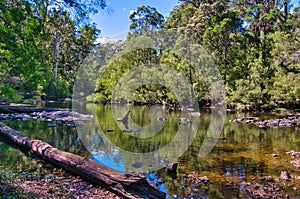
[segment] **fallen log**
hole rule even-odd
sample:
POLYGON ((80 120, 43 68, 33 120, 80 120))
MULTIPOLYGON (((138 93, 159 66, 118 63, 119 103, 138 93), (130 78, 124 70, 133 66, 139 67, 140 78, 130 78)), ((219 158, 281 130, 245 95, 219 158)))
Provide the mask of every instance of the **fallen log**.
POLYGON ((30 113, 37 112, 48 111, 46 112, 69 110, 69 109, 58 108, 44 107, 36 107, 28 106, 20 104, 0 104, 0 113, 30 113))
POLYGON ((88 158, 86 158, 63 151, 53 147, 47 143, 40 140, 28 138, 19 132, 1 123, 0 124, 0 135, 8 141, 26 150, 31 150, 32 152, 46 160, 50 161, 55 164, 95 184, 99 185, 120 196, 121 197, 130 199, 141 198, 157 199, 166 197, 165 193, 162 192, 153 185, 148 183, 144 175, 137 173, 129 173, 125 174, 113 170, 97 163, 88 158))

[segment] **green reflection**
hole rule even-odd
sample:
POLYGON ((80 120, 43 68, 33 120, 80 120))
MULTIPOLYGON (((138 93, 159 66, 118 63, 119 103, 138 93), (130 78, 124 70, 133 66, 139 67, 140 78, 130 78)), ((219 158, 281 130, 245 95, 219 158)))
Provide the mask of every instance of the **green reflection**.
MULTIPOLYGON (((199 151, 207 132, 211 119, 210 113, 203 111, 199 118, 193 118, 199 121, 197 135, 188 149, 178 160, 179 164, 177 179, 168 176, 164 170, 159 170, 157 176, 164 178, 165 182, 164 186, 167 190, 169 195, 184 195, 191 193, 212 198, 241 198, 245 197, 236 185, 236 182, 245 181, 252 181, 262 176, 272 175, 275 178, 280 175, 280 171, 284 169, 288 170, 295 175, 300 175, 299 171, 288 162, 289 158, 285 153, 291 150, 300 151, 300 133, 299 128, 272 128, 260 129, 253 125, 243 124, 229 123, 228 120, 244 116, 259 116, 265 119, 274 118, 274 115, 263 114, 259 115, 255 114, 232 114, 227 115, 225 126, 220 138, 211 152, 204 158, 199 158, 199 151), (188 175, 193 172, 197 173, 201 176, 207 176, 213 182, 206 184, 201 184, 194 189, 195 185, 185 181, 188 175), (274 158, 272 154, 279 154, 274 158)), ((84 135, 78 135, 76 129, 63 125, 58 125, 55 127, 47 127, 47 123, 39 121, 25 121, 17 122, 11 121, 6 124, 32 138, 41 139, 60 149, 88 157, 92 156, 85 148, 96 154, 108 154, 112 157, 111 160, 123 165, 125 171, 130 171, 133 162, 138 161, 142 163, 150 162, 142 157, 138 157, 131 155, 124 155, 118 148, 134 152, 145 152, 154 151, 168 144, 175 136, 179 126, 178 123, 181 117, 189 117, 188 114, 175 112, 166 115, 167 119, 162 130, 153 137, 142 139, 134 137, 129 134, 122 131, 125 127, 114 119, 111 105, 100 105, 88 104, 78 108, 78 112, 82 112, 91 114, 96 113, 95 118, 79 125, 79 128, 84 128, 84 135), (88 146, 83 146, 81 142, 91 144, 88 146)), ((0 143, 0 156, 2 165, 14 165, 19 159, 21 152, 1 142, 0 143)), ((151 121, 148 112, 150 107, 144 106, 130 106, 132 120, 141 126, 149 125, 151 121)), ((153 157, 153 161, 161 162, 165 164, 167 158, 154 153, 153 157)), ((290 190, 291 196, 298 195, 296 191, 290 190)), ((170 156, 175 152, 170 149, 166 156, 170 156)), ((190 128, 188 125, 184 127, 188 130, 190 128)), ((186 139, 183 135, 182 142, 186 139)), ((149 168, 150 165, 143 165, 149 168)), ((125 114, 125 111, 119 114, 125 114)))

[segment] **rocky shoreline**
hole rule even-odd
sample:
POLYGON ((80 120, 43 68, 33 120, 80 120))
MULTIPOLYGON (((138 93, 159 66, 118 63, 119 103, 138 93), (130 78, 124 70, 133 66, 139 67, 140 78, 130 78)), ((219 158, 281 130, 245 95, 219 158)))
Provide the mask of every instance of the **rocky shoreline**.
MULTIPOLYGON (((252 198, 266 199, 275 198, 287 198, 285 199, 291 198, 290 193, 286 191, 286 188, 298 193, 299 196, 300 190, 300 174, 299 176, 300 168, 300 153, 293 150, 290 151, 286 153, 288 156, 286 161, 295 166, 295 171, 293 172, 286 170, 281 171, 279 176, 277 177, 268 176, 262 177, 252 182, 244 182, 244 181, 240 183, 240 189, 248 194, 252 198), (288 160, 290 155, 293 160, 288 160)), ((278 156, 274 153, 273 156, 275 158, 278 156)))
POLYGON ((242 123, 253 124, 260 128, 273 127, 273 128, 286 127, 291 127, 300 125, 300 116, 290 116, 290 117, 279 119, 274 119, 262 120, 261 122, 259 117, 242 117, 228 121, 231 122, 238 123, 242 123))
MULTIPOLYGON (((5 180, 5 174, 0 171, 0 197, 7 198, 18 194, 23 196, 18 198, 84 198, 121 198, 105 189, 87 182, 78 177, 76 177, 64 172, 63 170, 54 168, 50 169, 45 168, 37 163, 34 169, 36 172, 28 172, 20 170, 14 180, 5 180)), ((296 166, 294 172, 283 170, 276 176, 266 176, 254 179, 250 181, 242 181, 238 178, 233 178, 232 185, 239 189, 243 196, 251 198, 263 199, 278 198, 294 198, 295 193, 300 194, 300 184, 299 167, 296 166), (294 192, 293 196, 289 190, 294 192)), ((198 173, 192 172, 184 178, 185 184, 183 184, 185 190, 191 192, 199 190, 197 187, 206 186, 214 186, 215 182, 208 177, 199 175, 198 173), (192 186, 196 186, 193 190, 192 186)), ((286 161, 293 164, 293 161, 300 161, 300 152, 292 151, 287 152, 286 161)), ((182 198, 197 198, 197 194, 187 194, 182 198)), ((277 158, 277 155, 272 154, 273 158, 277 158)), ((278 154, 279 157, 285 154, 278 154)))
POLYGON ((98 186, 93 185, 85 181, 80 178, 64 174, 61 170, 53 169, 49 174, 45 175, 35 174, 27 172, 20 171, 15 179, 10 179, 6 176, 10 174, 0 172, 0 198, 8 198, 15 197, 23 199, 32 198, 41 198, 46 199, 59 198, 74 199, 81 198, 79 199, 102 198, 106 198, 119 199, 119 197, 107 190, 98 186))
MULTIPOLYGON (((296 152, 293 150, 290 151, 286 153, 292 157, 294 159, 290 161, 291 164, 298 169, 300 169, 300 152, 296 152)), ((300 176, 299 179, 300 181, 300 176)))
POLYGON ((93 115, 84 115, 73 111, 69 111, 66 110, 62 111, 50 111, 52 112, 44 111, 40 112, 24 113, 18 113, 0 114, 0 121, 16 120, 17 121, 38 120, 48 122, 48 127, 56 126, 56 124, 67 124, 68 126, 75 127, 75 125, 74 121, 83 121, 88 120, 93 118, 93 115))

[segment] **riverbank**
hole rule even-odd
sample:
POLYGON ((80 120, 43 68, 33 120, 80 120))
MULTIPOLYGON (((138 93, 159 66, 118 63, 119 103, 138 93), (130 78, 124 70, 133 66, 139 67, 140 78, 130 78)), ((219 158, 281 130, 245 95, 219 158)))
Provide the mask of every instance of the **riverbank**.
MULTIPOLYGON (((186 154, 182 155, 178 160, 178 174, 177 179, 168 179, 172 177, 166 176, 165 171, 159 172, 153 182, 163 179, 164 186, 171 197, 175 195, 179 197, 186 198, 205 196, 212 198, 228 198, 243 193, 244 198, 250 198, 249 194, 246 189, 238 191, 240 186, 247 185, 247 189, 253 188, 257 188, 256 183, 263 189, 269 187, 264 185, 266 182, 259 179, 270 176, 277 182, 282 183, 284 189, 280 189, 284 195, 289 194, 292 198, 300 192, 293 187, 289 187, 291 182, 300 183, 295 181, 280 181, 279 177, 282 170, 285 169, 293 176, 300 176, 300 175, 289 161, 294 161, 285 156, 286 152, 292 150, 299 151, 299 128, 295 127, 287 128, 267 128, 261 129, 255 126, 244 123, 228 123, 227 121, 242 117, 258 117, 262 120, 287 116, 273 115, 269 113, 239 113, 227 114, 226 121, 226 125, 219 141, 209 155, 205 158, 198 158, 199 150, 206 132, 207 128, 203 127, 210 123, 211 114, 207 111, 203 111, 198 118, 202 125, 199 130, 196 140, 188 150, 186 154), (200 178, 207 176, 210 180, 208 183, 202 182, 200 187, 194 187, 195 184, 186 183, 186 179, 191 181, 187 176, 193 172, 197 172, 200 178), (231 174, 226 174, 228 169, 231 174), (188 195, 192 190, 193 194, 188 195)), ((60 149, 67 150, 75 154, 80 154, 78 142, 79 138, 75 129, 64 124, 49 128, 46 123, 39 119, 37 120, 19 121, 11 120, 6 122, 11 127, 27 135, 28 137, 41 139, 50 143, 60 149)), ((87 113, 95 111, 96 119, 86 121, 86 132, 91 132, 91 130, 98 132, 97 127, 101 126, 105 131, 110 128, 115 130, 105 134, 106 138, 113 140, 117 146, 128 143, 133 147, 127 150, 136 149, 138 146, 131 144, 131 139, 125 139, 128 134, 113 128, 115 122, 110 116, 112 111, 109 105, 97 105, 89 104, 83 106, 88 110, 87 113), (113 139, 119 136, 122 137, 122 143, 116 142, 113 139)), ((122 166, 130 166, 133 160, 127 157, 123 163, 122 154, 115 150, 111 153, 112 150, 101 142, 102 148, 96 148, 97 152, 102 149, 105 152, 105 156, 113 157, 110 162, 106 162, 99 158, 99 162, 111 164, 115 162, 122 166)), ((181 117, 177 111, 166 115, 166 135, 173 131, 181 117)), ((147 115, 149 107, 133 106, 131 109, 131 115, 137 122, 141 121, 141 115, 147 115)), ((163 135, 162 138, 157 138, 155 143, 165 141, 168 137, 163 135)), ((139 161, 145 164, 142 158, 139 161)), ((199 183, 198 177, 195 182, 199 183)), ((92 136, 92 134, 87 134, 87 136, 92 136)), ((150 147, 153 143, 149 142, 150 147)))
MULTIPOLYGON (((60 169, 50 167, 38 160, 33 159, 28 160, 24 168, 19 170, 18 172, 6 169, 2 166, 0 166, 0 198, 20 198, 24 199, 39 198, 48 198, 87 199, 91 198, 102 199, 119 199, 120 197, 105 189, 85 181, 60 169)), ((276 176, 265 176, 248 181, 245 181, 239 177, 227 174, 223 177, 226 182, 226 187, 236 187, 239 191, 239 198, 255 198, 259 199, 280 198, 294 198, 300 194, 300 177, 295 173, 284 170, 276 176), (295 192, 292 195, 291 191, 295 192)), ((184 191, 182 195, 177 195, 178 198, 191 198, 200 197, 196 193, 209 187, 215 187, 218 182, 216 179, 201 175, 193 172, 193 173, 186 174, 186 178, 181 182, 184 191)), ((294 160, 299 160, 299 152, 292 151, 285 154, 272 154, 272 158, 276 159, 279 156, 285 156, 286 154, 287 161, 294 160)), ((173 195, 168 198, 177 198, 173 195)), ((177 181, 175 177, 172 181, 177 181)))
MULTIPOLYGON (((72 103, 74 102, 86 104, 99 104, 103 105, 120 104, 130 103, 134 106, 141 106, 154 105, 150 103, 133 102, 123 101, 111 101, 107 100, 89 101, 82 99, 74 100, 71 98, 61 98, 63 99, 51 100, 38 100, 30 99, 24 100, 18 104, 2 101, 0 101, 0 105, 12 106, 19 107, 17 106, 32 107, 36 107, 40 108, 44 107, 53 108, 65 108, 72 109, 72 103)), ((268 113, 284 115, 300 115, 300 109, 278 108, 275 107, 271 108, 259 109, 255 109, 247 108, 247 105, 243 108, 238 107, 234 105, 228 104, 226 106, 226 111, 230 113, 237 112, 241 112, 264 113, 268 113)), ((202 110, 207 110, 214 109, 217 107, 212 106, 210 100, 206 99, 198 101, 199 109, 202 110)), ((180 107, 180 105, 175 103, 165 103, 165 105, 168 109, 168 112, 179 110, 185 110, 191 107, 180 107)), ((225 104, 215 104, 218 106, 221 106, 225 104)))
POLYGON ((257 117, 241 117, 236 119, 230 120, 230 122, 239 123, 244 123, 256 125, 257 127, 262 128, 271 127, 275 128, 290 127, 299 126, 300 124, 300 116, 290 116, 286 117, 274 119, 272 119, 262 120, 261 118, 257 117))
POLYGON ((125 174, 111 169, 101 164, 99 164, 90 159, 60 150, 41 140, 29 138, 25 136, 21 133, 1 123, 0 124, 0 134, 4 141, 11 142, 19 148, 34 154, 43 159, 54 164, 55 165, 83 178, 88 181, 106 188, 123 198, 134 199, 146 196, 153 199, 165 197, 165 193, 161 192, 158 188, 148 182, 143 174, 131 172, 125 174))
POLYGON ((80 198, 84 199, 93 198, 108 198, 117 199, 121 198, 111 192, 99 186, 93 185, 85 181, 80 178, 66 173, 62 170, 55 169, 55 168, 47 172, 49 174, 43 174, 42 172, 36 173, 26 172, 21 170, 17 173, 11 170, 1 170, 4 168, 1 168, 0 175, 0 198, 20 198, 24 199, 37 198, 64 198, 71 199, 80 198))

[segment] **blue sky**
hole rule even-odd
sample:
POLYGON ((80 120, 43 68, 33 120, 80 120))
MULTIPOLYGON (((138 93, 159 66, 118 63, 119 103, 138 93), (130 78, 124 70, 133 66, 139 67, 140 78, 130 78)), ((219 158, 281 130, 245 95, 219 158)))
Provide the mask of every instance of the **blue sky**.
POLYGON ((108 14, 104 11, 100 12, 97 14, 91 17, 93 21, 97 24, 97 28, 101 30, 101 37, 108 37, 110 38, 117 35, 121 33, 129 30, 129 26, 130 22, 129 17, 131 10, 136 10, 140 6, 144 5, 148 5, 156 8, 159 12, 165 16, 169 16, 170 12, 174 7, 174 6, 178 5, 178 0, 107 0, 108 6, 113 10, 108 14))
MULTIPOLYGON (((107 0, 107 2, 110 12, 102 11, 95 15, 91 17, 93 21, 97 24, 97 28, 101 30, 101 34, 100 37, 106 37, 111 38, 124 32, 128 31, 129 27, 130 20, 129 19, 130 11, 136 10, 138 6, 147 5, 155 7, 159 12, 165 16, 169 16, 171 10, 178 4, 178 0, 107 0)), ((298 0, 292 0, 291 3, 295 6, 300 4, 298 0)))

